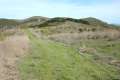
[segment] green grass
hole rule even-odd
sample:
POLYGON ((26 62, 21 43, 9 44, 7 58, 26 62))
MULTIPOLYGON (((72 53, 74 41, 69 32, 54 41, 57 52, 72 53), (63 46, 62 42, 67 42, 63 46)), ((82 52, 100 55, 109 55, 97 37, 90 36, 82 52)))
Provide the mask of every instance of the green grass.
POLYGON ((4 40, 4 37, 2 33, 0 33, 0 41, 4 40))
POLYGON ((2 41, 7 37, 7 33, 6 33, 3 31, 1 31, 0 34, 0 41, 2 41))
POLYGON ((94 62, 88 54, 87 56, 87 54, 83 56, 78 53, 75 49, 70 47, 66 47, 64 44, 60 43, 58 43, 46 40, 39 39, 32 34, 32 32, 28 31, 26 31, 29 36, 29 37, 31 41, 31 49, 30 53, 23 58, 20 62, 19 67, 22 80, 120 80, 118 79, 119 75, 118 72, 113 67, 106 65, 101 65, 97 63, 94 62))
POLYGON ((98 40, 83 40, 79 42, 71 44, 75 46, 74 47, 78 48, 84 45, 89 48, 93 48, 97 50, 98 54, 105 56, 110 56, 114 58, 115 59, 120 59, 120 40, 113 41, 109 41, 100 39, 98 40))

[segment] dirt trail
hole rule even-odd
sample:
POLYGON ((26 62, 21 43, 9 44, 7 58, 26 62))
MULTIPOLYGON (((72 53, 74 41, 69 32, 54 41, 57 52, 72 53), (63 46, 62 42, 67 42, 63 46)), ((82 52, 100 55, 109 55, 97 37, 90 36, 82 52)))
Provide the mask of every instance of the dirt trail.
POLYGON ((23 34, 21 35, 14 35, 9 37, 5 40, 1 42, 0 43, 0 80, 20 80, 19 73, 16 66, 17 66, 17 62, 20 58, 21 57, 26 53, 27 53, 29 47, 28 43, 29 45, 29 40, 27 36, 23 34))

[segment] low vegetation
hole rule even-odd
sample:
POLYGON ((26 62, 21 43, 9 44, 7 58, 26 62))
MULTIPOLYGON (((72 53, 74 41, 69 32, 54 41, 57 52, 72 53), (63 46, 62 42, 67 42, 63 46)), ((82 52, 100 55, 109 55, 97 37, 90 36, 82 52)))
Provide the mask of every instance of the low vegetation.
POLYGON ((27 31, 27 35, 28 34, 31 41, 31 49, 30 54, 29 54, 20 61, 19 70, 20 68, 21 76, 22 80, 119 80, 119 72, 113 67, 106 64, 102 65, 104 64, 99 65, 101 64, 94 62, 94 61, 91 56, 87 54, 83 55, 80 54, 75 48, 68 46, 66 46, 62 43, 55 42, 47 40, 43 40, 36 37, 29 31, 27 31))
MULTIPOLYGON (((17 36, 24 35, 28 38, 28 36, 30 41, 29 48, 30 48, 28 52, 29 54, 23 56, 18 62, 18 66, 17 66, 19 70, 21 80, 120 80, 120 29, 118 25, 109 24, 95 18, 90 18, 92 17, 81 19, 65 18, 63 17, 49 18, 38 16, 33 16, 33 17, 22 20, 6 19, 0 19, 0 42, 9 36, 13 36, 14 35, 16 39, 15 40, 11 38, 13 42, 11 45, 15 42, 17 42, 20 40, 17 36), (25 33, 22 31, 25 30, 25 33)), ((22 46, 27 42, 24 43, 24 40, 23 36, 20 39, 23 40, 20 44, 22 46)), ((17 74, 9 74, 11 72, 7 73, 4 73, 13 76, 20 76, 17 74)), ((2 43, 1 51, 5 48, 3 44, 2 43)), ((9 49, 9 51, 11 47, 7 46, 5 50, 9 49)), ((17 52, 17 50, 14 46, 13 49, 14 50, 17 52)), ((25 51, 24 47, 19 48, 25 51)), ((6 53, 7 52, 3 50, 0 54, 4 52, 6 53)), ((5 60, 1 58, 2 61, 5 62, 5 60)), ((17 73, 16 69, 16 65, 14 69, 17 73)), ((18 51, 18 54, 21 52, 22 51, 18 51)), ((15 55, 15 57, 18 57, 18 55, 15 55)), ((8 44, 5 41, 6 45, 8 44)))
POLYGON ((21 34, 20 29, 16 28, 12 29, 0 29, 0 41, 5 39, 5 38, 13 35, 17 33, 17 34, 21 34))

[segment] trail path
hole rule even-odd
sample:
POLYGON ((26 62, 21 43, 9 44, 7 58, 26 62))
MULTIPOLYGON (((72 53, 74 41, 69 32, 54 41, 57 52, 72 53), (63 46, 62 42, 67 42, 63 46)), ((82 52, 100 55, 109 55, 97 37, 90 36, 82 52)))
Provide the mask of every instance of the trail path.
POLYGON ((17 66, 17 61, 26 53, 27 53, 29 46, 28 47, 29 41, 29 40, 27 36, 23 34, 21 35, 14 35, 7 38, 6 39, 6 40, 0 42, 0 80, 20 80, 19 73, 19 72, 16 66, 17 66))

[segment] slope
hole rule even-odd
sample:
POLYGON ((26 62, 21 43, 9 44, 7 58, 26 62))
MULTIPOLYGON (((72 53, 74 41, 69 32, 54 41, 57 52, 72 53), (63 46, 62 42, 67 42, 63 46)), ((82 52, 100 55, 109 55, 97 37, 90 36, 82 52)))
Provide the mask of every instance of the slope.
POLYGON ((22 80, 119 80, 119 75, 118 71, 114 68, 110 66, 106 65, 99 64, 93 61, 90 56, 86 54, 87 55, 81 55, 73 48, 69 46, 65 46, 64 44, 50 41, 48 40, 44 40, 40 39, 33 34, 32 32, 27 30, 27 34, 28 34, 31 41, 31 48, 30 54, 23 58, 20 62, 19 68, 21 73, 22 80))
POLYGON ((20 32, 17 31, 15 34, 8 37, 8 36, 5 37, 7 38, 2 41, 0 41, 0 80, 21 80, 19 76, 19 72, 17 66, 17 62, 21 57, 25 55, 25 53, 27 53, 29 46, 29 41, 27 36, 25 35, 24 34, 24 33, 20 31, 20 32), (21 33, 20 36, 18 33, 21 33))

